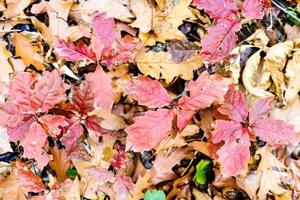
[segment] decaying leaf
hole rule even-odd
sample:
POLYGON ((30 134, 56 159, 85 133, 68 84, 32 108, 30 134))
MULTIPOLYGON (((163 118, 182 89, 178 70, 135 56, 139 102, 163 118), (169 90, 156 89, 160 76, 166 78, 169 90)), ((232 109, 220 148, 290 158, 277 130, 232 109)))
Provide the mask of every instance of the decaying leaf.
POLYGON ((171 41, 167 43, 167 46, 168 54, 172 61, 176 62, 174 63, 179 63, 184 61, 187 60, 195 55, 200 49, 200 47, 192 42, 185 40, 171 40, 171 41))

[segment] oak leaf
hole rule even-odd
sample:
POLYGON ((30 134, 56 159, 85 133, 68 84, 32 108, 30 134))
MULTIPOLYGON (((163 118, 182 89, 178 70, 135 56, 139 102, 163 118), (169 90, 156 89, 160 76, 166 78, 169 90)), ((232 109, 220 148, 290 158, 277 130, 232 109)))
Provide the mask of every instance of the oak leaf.
POLYGON ((24 146, 24 152, 23 156, 27 158, 33 158, 35 159, 37 163, 37 167, 42 170, 48 163, 52 158, 52 156, 48 155, 43 149, 44 146, 46 142, 47 136, 47 132, 43 129, 41 125, 40 125, 36 122, 35 122, 31 124, 31 125, 26 136, 22 142, 21 141, 23 148, 24 146))
POLYGON ((183 96, 179 101, 179 106, 181 109, 188 110, 196 111, 194 110, 202 109, 208 107, 213 103, 215 102, 219 103, 223 101, 224 100, 224 96, 227 92, 230 81, 229 79, 225 79, 218 75, 209 75, 208 72, 203 72, 198 78, 196 81, 191 80, 189 83, 187 88, 189 92, 189 96, 183 96))
POLYGON ((84 43, 80 43, 75 46, 71 41, 57 40, 55 40, 54 43, 55 49, 59 56, 69 61, 78 61, 86 59, 87 60, 95 60, 96 58, 96 56, 92 49, 89 49, 84 43))
POLYGON ((217 19, 225 19, 234 18, 238 11, 238 9, 234 1, 230 0, 194 0, 194 2, 197 6, 200 9, 204 9, 212 18, 217 19))
POLYGON ((191 42, 187 40, 178 40, 174 39, 167 43, 167 46, 168 54, 175 63, 179 63, 184 61, 187 60, 195 55, 200 49, 200 47, 192 42, 191 42))
POLYGON ((236 32, 240 30, 241 26, 240 22, 231 19, 229 20, 219 19, 218 24, 208 29, 208 32, 206 36, 202 39, 201 44, 202 49, 200 53, 205 61, 211 61, 216 62, 221 60, 227 56, 234 48, 238 39, 236 32))
POLYGON ((61 132, 61 128, 68 126, 69 124, 65 119, 65 117, 61 115, 45 115, 41 117, 37 119, 38 120, 42 126, 47 132, 50 136, 54 138, 58 136, 61 132))
POLYGON ((245 0, 243 4, 242 11, 243 16, 247 18, 248 19, 262 19, 264 15, 263 11, 263 7, 264 3, 263 0, 245 0))
POLYGON ((134 79, 126 81, 122 88, 130 97, 138 101, 139 104, 148 106, 150 108, 160 108, 170 104, 170 97, 169 97, 167 92, 160 83, 159 81, 155 80, 153 80, 145 76, 140 76, 136 79, 134 79))
POLYGON ((167 138, 168 134, 172 127, 172 122, 173 116, 172 111, 165 109, 159 109, 156 111, 148 111, 142 116, 137 117, 134 119, 135 123, 127 127, 125 131, 127 134, 127 138, 126 149, 131 149, 136 152, 148 150, 152 148, 156 148, 163 139, 167 138), (143 138, 143 140, 140 139, 143 138))
POLYGON ((28 67, 31 64, 35 66, 38 70, 44 70, 45 68, 43 64, 43 60, 42 56, 37 52, 39 52, 39 48, 33 44, 29 36, 25 35, 21 33, 15 33, 13 38, 13 42, 15 46, 16 50, 16 56, 20 56, 23 60, 24 64, 28 67))
POLYGON ((12 173, 2 181, 0 183, 0 198, 4 200, 16 199, 21 200, 26 200, 28 195, 28 192, 40 192, 44 190, 45 188, 40 177, 36 175, 25 167, 25 166, 21 161, 17 161, 16 165, 13 169, 12 173))
POLYGON ((202 63, 202 62, 199 56, 195 56, 183 62, 177 64, 173 62, 173 61, 169 59, 167 53, 162 51, 158 52, 148 51, 150 52, 143 52, 137 55, 136 59, 137 65, 139 69, 144 75, 148 75, 156 79, 160 79, 160 76, 165 79, 167 83, 168 83, 172 82, 174 78, 180 77, 183 79, 187 80, 191 80, 193 77, 193 71, 201 67, 202 63))
POLYGON ((98 66, 95 72, 87 74, 86 77, 85 84, 88 84, 92 86, 91 88, 91 92, 98 106, 102 108, 111 108, 114 102, 113 101, 113 96, 112 81, 110 77, 103 71, 102 67, 98 66))

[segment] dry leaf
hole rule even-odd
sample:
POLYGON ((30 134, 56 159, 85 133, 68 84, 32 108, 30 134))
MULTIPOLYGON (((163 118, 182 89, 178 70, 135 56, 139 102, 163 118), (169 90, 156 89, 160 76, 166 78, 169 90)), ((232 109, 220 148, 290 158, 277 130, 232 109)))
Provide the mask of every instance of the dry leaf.
POLYGON ((24 63, 27 67, 32 64, 33 65, 39 70, 44 70, 45 68, 43 64, 43 59, 39 53, 38 55, 39 50, 38 46, 34 45, 29 35, 27 35, 20 33, 15 33, 14 36, 13 41, 16 48, 16 56, 20 56, 23 60, 24 63))
POLYGON ((5 41, 0 40, 0 58, 1 56, 0 63, 0 80, 7 83, 8 85, 9 81, 9 74, 14 72, 13 71, 12 67, 9 63, 8 60, 12 55, 6 48, 4 42, 5 41))
POLYGON ((144 52, 137 55, 136 60, 139 69, 143 74, 148 75, 156 79, 159 79, 161 75, 166 81, 168 83, 172 82, 174 78, 179 77, 186 80, 191 80, 193 77, 193 71, 201 67, 202 63, 202 62, 199 56, 197 55, 186 61, 177 64, 170 60, 166 52, 156 52, 150 51, 148 52, 144 52))
POLYGON ((285 98, 287 101, 291 101, 297 97, 300 90, 300 80, 299 76, 300 72, 300 51, 295 51, 293 55, 292 59, 289 60, 285 70, 285 77, 288 79, 287 88, 285 92, 285 98))

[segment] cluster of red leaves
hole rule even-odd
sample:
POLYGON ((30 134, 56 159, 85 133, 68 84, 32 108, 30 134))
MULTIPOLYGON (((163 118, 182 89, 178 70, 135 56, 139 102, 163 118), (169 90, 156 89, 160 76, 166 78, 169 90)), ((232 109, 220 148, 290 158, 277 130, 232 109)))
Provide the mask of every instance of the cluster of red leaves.
POLYGON ((82 60, 95 61, 108 66, 111 67, 115 64, 127 63, 132 57, 132 52, 137 48, 137 44, 134 38, 128 35, 123 38, 117 38, 117 37, 114 31, 115 23, 113 18, 107 18, 104 13, 97 12, 94 16, 92 24, 92 34, 85 34, 92 41, 89 48, 85 43, 81 42, 76 45, 69 41, 59 40, 55 40, 54 44, 57 54, 61 57, 69 61, 78 61, 82 60))
POLYGON ((274 97, 266 97, 255 102, 250 111, 249 110, 248 106, 243 93, 235 90, 232 86, 225 96, 225 103, 217 110, 221 115, 221 119, 217 119, 216 122, 214 134, 212 139, 214 143, 225 142, 223 146, 218 150, 219 160, 223 166, 223 174, 226 176, 235 176, 245 169, 250 158, 250 153, 249 148, 251 144, 250 141, 255 141, 255 135, 256 136, 275 147, 292 144, 298 144, 300 140, 296 134, 293 126, 280 120, 275 120, 268 117, 268 114, 271 110, 271 103, 274 97))
MULTIPOLYGON (((242 27, 240 20, 237 16, 238 12, 238 8, 235 3, 231 0, 193 0, 199 9, 203 9, 214 19, 218 21, 217 25, 214 26, 209 29, 207 35, 202 39, 201 44, 202 49, 201 54, 205 61, 214 62, 220 61, 226 57, 234 48, 239 37, 236 34, 242 27)), ((242 10, 242 14, 245 18, 249 20, 256 19, 262 19, 264 15, 263 8, 269 8, 271 5, 269 0, 245 0, 243 4, 242 10)))

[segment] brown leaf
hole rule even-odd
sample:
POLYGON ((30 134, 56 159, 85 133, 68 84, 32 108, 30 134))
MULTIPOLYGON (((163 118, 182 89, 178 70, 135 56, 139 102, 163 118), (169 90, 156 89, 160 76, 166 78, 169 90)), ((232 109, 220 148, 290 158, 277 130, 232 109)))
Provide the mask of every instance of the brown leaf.
POLYGON ((67 178, 67 171, 69 168, 71 164, 71 162, 67 157, 67 153, 66 155, 65 149, 58 149, 58 147, 54 147, 50 149, 51 153, 53 156, 53 161, 50 161, 49 164, 50 166, 56 173, 58 180, 63 180, 67 178))

